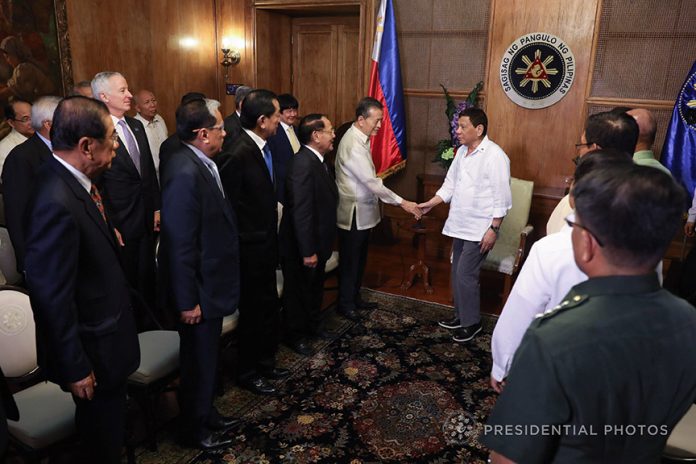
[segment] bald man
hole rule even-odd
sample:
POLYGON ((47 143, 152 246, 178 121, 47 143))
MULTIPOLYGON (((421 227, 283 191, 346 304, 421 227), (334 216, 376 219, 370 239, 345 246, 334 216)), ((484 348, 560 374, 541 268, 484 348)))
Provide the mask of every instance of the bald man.
POLYGON ((160 161, 159 156, 160 146, 168 138, 168 131, 164 119, 157 113, 158 107, 157 100, 153 92, 143 89, 135 94, 135 107, 138 114, 134 117, 141 121, 144 126, 158 179, 159 179, 159 167, 160 161))
POLYGON ((652 148, 656 137, 656 132, 657 128, 656 121, 653 114, 649 110, 642 108, 637 108, 628 111, 627 114, 633 117, 637 122, 639 129, 639 134, 633 159, 636 164, 643 165, 659 169, 671 175, 670 171, 655 158, 652 148))

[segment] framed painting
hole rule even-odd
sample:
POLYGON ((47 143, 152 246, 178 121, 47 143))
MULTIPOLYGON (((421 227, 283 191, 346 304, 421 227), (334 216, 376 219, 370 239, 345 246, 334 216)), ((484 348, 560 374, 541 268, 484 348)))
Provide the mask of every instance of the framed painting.
POLYGON ((66 0, 28 0, 22 1, 0 0, 0 86, 0 104, 4 105, 11 97, 20 98, 31 102, 43 95, 66 95, 72 90, 72 71, 67 23, 66 0))

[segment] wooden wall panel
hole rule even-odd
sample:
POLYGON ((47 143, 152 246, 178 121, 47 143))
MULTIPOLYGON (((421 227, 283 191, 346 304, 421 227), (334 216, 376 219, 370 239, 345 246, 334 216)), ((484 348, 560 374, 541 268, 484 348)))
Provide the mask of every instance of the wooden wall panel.
POLYGON ((491 139, 500 145, 510 157, 512 176, 535 181, 535 186, 554 187, 564 187, 564 177, 572 174, 574 168, 571 160, 575 155, 574 144, 579 140, 585 120, 584 104, 589 77, 592 73, 589 69, 597 9, 599 0, 566 0, 562 2, 555 0, 493 0, 492 20, 488 72, 485 83, 487 99, 486 109, 489 119, 489 132, 491 139), (503 92, 498 76, 500 61, 506 49, 518 37, 531 32, 545 32, 556 35, 569 45, 574 54, 576 62, 575 80, 571 89, 561 101, 550 107, 538 110, 525 109, 512 102, 503 92))

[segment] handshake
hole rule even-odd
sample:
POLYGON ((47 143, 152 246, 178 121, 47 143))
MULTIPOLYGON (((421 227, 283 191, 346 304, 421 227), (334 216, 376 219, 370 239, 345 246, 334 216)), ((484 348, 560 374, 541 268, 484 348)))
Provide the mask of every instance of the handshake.
POLYGON ((440 197, 435 196, 429 201, 418 204, 407 200, 403 200, 400 205, 402 209, 409 213, 413 215, 416 220, 420 220, 422 216, 428 213, 432 208, 434 206, 443 201, 436 202, 435 199, 440 197))

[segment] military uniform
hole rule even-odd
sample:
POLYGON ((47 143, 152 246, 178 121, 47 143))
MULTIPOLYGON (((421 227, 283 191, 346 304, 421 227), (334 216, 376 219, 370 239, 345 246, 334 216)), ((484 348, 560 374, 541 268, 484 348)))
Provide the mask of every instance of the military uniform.
POLYGON ((490 416, 481 440, 489 448, 519 463, 657 463, 671 431, 696 398, 696 309, 660 287, 657 276, 653 274, 640 276, 614 276, 593 278, 574 287, 559 305, 538 316, 527 331, 513 361, 507 383, 490 416))

